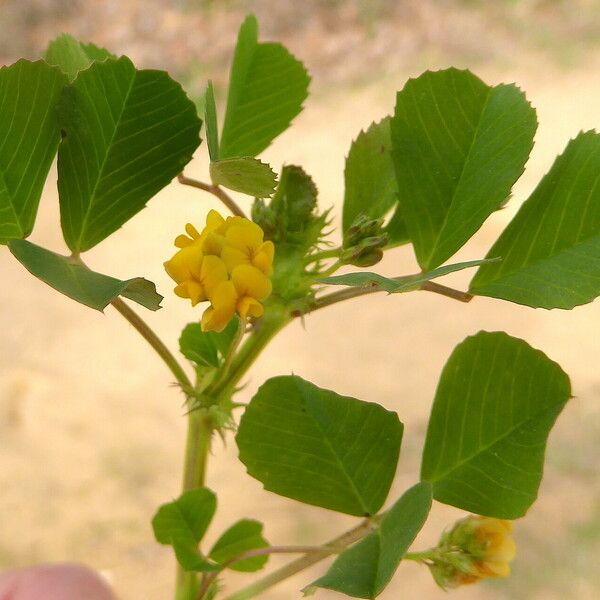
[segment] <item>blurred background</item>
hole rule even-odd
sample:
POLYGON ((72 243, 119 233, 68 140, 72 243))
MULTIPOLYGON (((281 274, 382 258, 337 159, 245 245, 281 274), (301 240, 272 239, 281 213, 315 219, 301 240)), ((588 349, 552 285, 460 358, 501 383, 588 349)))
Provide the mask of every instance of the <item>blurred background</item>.
MULTIPOLYGON (((472 69, 489 84, 516 82, 538 110, 539 126, 534 151, 508 208, 495 214, 455 259, 480 259, 566 144, 580 130, 600 126, 600 0, 238 0, 103 0, 1 0, 0 5, 0 64, 39 56, 51 39, 64 31, 131 57, 138 66, 167 69, 198 100, 209 77, 216 83, 219 104, 225 100, 228 67, 240 22, 249 11, 258 15, 262 39, 280 41, 305 62, 314 78, 304 112, 264 155, 276 168, 283 163, 301 164, 316 178, 322 207, 333 206, 338 225, 342 198, 344 156, 359 130, 392 111, 395 93, 411 75, 452 65, 472 69)), ((0 570, 44 561, 79 560, 103 572, 123 600, 171 598, 174 568, 169 550, 154 543, 149 522, 157 506, 178 495, 185 429, 184 407, 167 371, 127 323, 109 308, 103 316, 64 298, 28 275, 5 250, 0 250, 0 570)), ((423 292, 391 297, 374 295, 321 311, 287 328, 256 364, 240 397, 245 402, 266 377, 293 372, 323 386, 397 410, 406 428, 393 499, 416 480, 426 424, 439 372, 455 345, 477 330, 506 330, 543 350, 571 375, 575 395, 550 438, 546 471, 539 501, 515 527, 519 552, 511 579, 455 590, 451 596, 465 600, 597 598, 600 590, 600 472, 597 465, 600 447, 600 301, 568 312, 534 310, 481 297, 466 305, 423 292)), ((88 254, 87 263, 98 271, 124 278, 141 275, 155 281, 165 297, 163 311, 143 315, 175 351, 180 328, 200 315, 173 296, 161 263, 173 254, 172 241, 188 220, 201 225, 208 208, 221 208, 204 193, 172 184, 155 197, 140 215, 88 254)), ((352 519, 276 497, 245 474, 230 437, 225 445, 216 439, 207 484, 219 494, 219 508, 209 539, 241 516, 263 519, 270 543, 314 544, 326 541, 352 525, 352 519)), ((404 563, 382 600, 446 598, 423 568, 404 563)), ((62 253, 54 170, 50 173, 32 240, 62 253)), ((438 504, 415 547, 434 545, 442 529, 463 514, 438 504)), ((395 275, 414 272, 416 264, 409 247, 388 253, 378 272, 395 275)), ((323 565, 264 594, 267 600, 301 598, 299 589, 324 569, 323 565)), ((206 158, 203 144, 185 173, 206 179, 206 158)), ((470 274, 447 277, 447 284, 466 289, 470 274)), ((233 574, 225 582, 230 591, 243 584, 244 578, 233 574)), ((338 598, 334 593, 319 592, 319 598, 338 598)))

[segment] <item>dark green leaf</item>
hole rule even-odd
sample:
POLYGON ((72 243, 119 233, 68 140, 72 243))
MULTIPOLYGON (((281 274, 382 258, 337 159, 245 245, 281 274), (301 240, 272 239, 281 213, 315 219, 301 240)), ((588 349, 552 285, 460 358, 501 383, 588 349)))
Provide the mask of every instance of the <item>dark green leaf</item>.
POLYGON ((217 115, 212 81, 209 81, 205 95, 205 107, 204 109, 206 134, 210 160, 215 161, 219 159, 218 136, 218 128, 217 115))
POLYGON ((92 271, 69 258, 44 249, 25 240, 12 240, 9 244, 10 251, 30 273, 63 294, 89 307, 102 311, 109 303, 120 295, 124 296, 142 305, 151 310, 158 310, 163 297, 157 293, 153 283, 142 278, 136 278, 123 281, 92 271))
POLYGON ((241 26, 230 75, 230 79, 226 113, 222 132, 219 155, 221 159, 240 157, 255 157, 270 145, 274 138, 287 129, 292 121, 302 110, 302 104, 308 93, 308 86, 310 79, 303 65, 282 46, 274 43, 258 43, 258 25, 255 16, 248 16, 241 26))
POLYGON ((86 69, 95 61, 102 61, 108 58, 115 58, 115 56, 106 49, 98 47, 93 44, 85 44, 78 41, 72 36, 68 34, 63 34, 51 42, 48 47, 44 56, 47 63, 51 65, 58 66, 68 77, 70 81, 74 80, 79 72, 86 69))
POLYGON ((107 237, 143 208, 148 200, 171 181, 188 162, 199 143, 200 120, 196 116, 195 107, 177 83, 164 72, 149 70, 137 71, 129 59, 123 57, 94 63, 79 75, 73 84, 66 89, 61 104, 61 123, 64 135, 59 151, 59 188, 63 234, 70 249, 75 253, 87 250, 107 237))
POLYGON ((56 152, 60 139, 60 131, 55 112, 56 104, 67 81, 59 69, 52 67, 42 61, 32 62, 21 60, 14 64, 0 69, 0 243, 5 244, 8 240, 28 236, 33 228, 44 183, 56 152))
POLYGON ((213 184, 221 185, 229 189, 260 198, 268 197, 273 193, 278 177, 268 164, 262 162, 257 159, 245 157, 246 158, 238 158, 219 160, 210 163, 210 173, 213 184))
POLYGON ((432 493, 430 483, 420 483, 409 489, 385 514, 378 528, 358 543, 341 553, 325 575, 311 584, 308 588, 317 587, 330 589, 352 597, 372 599, 378 596, 387 586, 406 552, 425 523, 432 504, 432 493))
POLYGON ((447 265, 422 274, 404 277, 395 279, 382 276, 376 273, 365 271, 327 277, 319 280, 318 282, 333 285, 343 285, 357 287, 376 287, 389 293, 399 293, 418 289, 421 284, 427 281, 461 270, 478 266, 489 261, 494 261, 498 259, 483 259, 447 265))
POLYGON ((521 340, 500 332, 481 332, 458 345, 443 370, 432 409, 423 456, 421 478, 433 484, 433 496, 437 500, 477 514, 504 519, 515 519, 524 515, 536 498, 542 475, 546 442, 551 428, 570 397, 570 385, 568 377, 556 363, 521 340))
POLYGON ((534 307, 569 309, 594 300, 600 293, 600 135, 590 130, 572 140, 489 252, 487 256, 499 256, 503 258, 501 263, 482 266, 475 275, 470 290, 473 294, 494 297, 534 307))
POLYGON ((425 73, 416 79, 408 81, 403 90, 398 93, 395 114, 391 124, 392 145, 402 214, 420 266, 426 271, 445 262, 477 231, 489 215, 500 207, 510 194, 512 186, 522 173, 532 147, 537 124, 535 112, 519 89, 513 85, 488 86, 468 71, 448 70, 425 73))
POLYGON ((239 319, 232 319, 222 332, 206 332, 202 331, 200 323, 191 323, 186 326, 182 332, 179 342, 181 352, 187 358, 195 363, 199 366, 212 367, 217 368, 221 365, 222 361, 227 355, 238 330, 239 323, 239 319))
MULTIPOLYGON (((268 547, 268 542, 262 537, 263 524, 254 520, 244 519, 239 521, 222 534, 209 553, 209 558, 218 563, 223 564, 245 552, 252 550, 268 547)), ((253 572, 262 569, 268 560, 268 555, 263 555, 244 559, 227 566, 231 569, 242 572, 253 572)))
POLYGON ((339 395, 332 391, 322 389, 296 376, 274 377, 263 384, 251 401, 242 417, 236 439, 242 460, 249 474, 263 483, 265 489, 302 502, 354 515, 368 515, 377 513, 385 500, 394 476, 399 453, 403 427, 396 414, 388 411, 379 405, 339 395))
MULTIPOLYGON (((398 189, 391 155, 390 116, 381 121, 373 124, 365 131, 361 131, 351 147, 345 164, 345 192, 343 210, 343 228, 344 234, 360 214, 373 219, 383 218, 398 203, 398 189)), ((402 221, 400 208, 398 208, 393 227, 389 231, 391 244, 396 245, 408 240, 406 229, 402 221)))

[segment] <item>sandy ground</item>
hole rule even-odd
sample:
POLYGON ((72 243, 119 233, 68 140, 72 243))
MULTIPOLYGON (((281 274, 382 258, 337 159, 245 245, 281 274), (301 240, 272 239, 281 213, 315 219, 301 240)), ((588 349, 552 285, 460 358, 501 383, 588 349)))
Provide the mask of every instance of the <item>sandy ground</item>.
MULTIPOLYGON (((174 568, 170 552, 154 542, 149 522, 157 505, 178 495, 185 423, 180 395, 170 384, 169 374, 133 330, 111 309, 102 315, 66 299, 32 278, 5 251, 0 251, 3 308, 0 315, 0 569, 44 561, 79 560, 105 573, 123 600, 171 598, 174 568)), ((596 460, 600 435, 599 302, 568 312, 533 310, 493 300, 477 299, 467 306, 423 291, 403 296, 372 296, 317 313, 285 330, 255 365, 241 399, 247 400, 266 377, 293 372, 320 385, 397 410, 406 427, 402 454, 392 499, 416 480, 426 422, 440 369, 456 344, 477 330, 505 330, 544 350, 571 375, 576 398, 569 404, 550 440, 548 464, 539 501, 515 529, 520 552, 510 581, 451 592, 461 599, 513 599, 596 598, 600 584, 596 557, 600 542, 600 480, 596 460)), ((99 271, 122 277, 142 275, 154 280, 165 296, 163 311, 144 315, 174 350, 180 328, 199 315, 173 296, 161 263, 170 255, 172 240, 187 220, 201 221, 214 202, 202 193, 172 185, 154 198, 144 212, 88 255, 87 262, 99 271)), ((480 258, 568 140, 580 130, 600 125, 600 77, 597 68, 573 75, 483 68, 479 73, 490 83, 517 80, 539 111, 537 145, 510 207, 495 216, 456 259, 480 258)), ((392 110, 393 93, 410 73, 403 73, 399 80, 314 99, 297 122, 294 133, 285 134, 266 154, 267 159, 303 164, 319 184, 322 206, 341 203, 343 158, 357 129, 392 110)), ((263 519, 271 543, 319 543, 351 526, 353 519, 283 499, 262 490, 237 461, 232 439, 226 445, 215 443, 207 484, 219 494, 219 508, 209 539, 240 516, 263 519)), ((445 598, 423 568, 403 564, 382 600, 445 598)), ((59 234, 54 172, 44 196, 33 241, 59 251, 64 249, 59 234)), ((462 513, 437 504, 415 547, 433 544, 442 528, 462 513)), ((393 274, 412 272, 416 266, 408 248, 388 255, 379 272, 393 274)), ((299 589, 324 567, 263 594, 269 600, 301 598, 299 589)), ((199 176, 206 172, 203 151, 188 173, 199 176)), ((468 275, 448 277, 449 284, 466 287, 468 275)), ((225 581, 229 591, 244 583, 236 574, 225 581)), ((338 598, 335 593, 319 592, 318 598, 338 598)))

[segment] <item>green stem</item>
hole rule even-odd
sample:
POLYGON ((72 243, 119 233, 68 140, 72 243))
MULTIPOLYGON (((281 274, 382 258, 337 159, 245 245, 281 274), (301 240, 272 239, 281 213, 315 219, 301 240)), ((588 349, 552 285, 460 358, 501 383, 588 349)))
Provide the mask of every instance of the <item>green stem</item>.
MULTIPOLYGON (((188 491, 200 488, 204 485, 206 479, 207 461, 210 450, 213 427, 211 419, 205 410, 200 409, 191 411, 188 416, 188 425, 184 463, 184 469, 182 491, 188 491)), ((178 563, 176 575, 176 600, 192 600, 196 598, 199 586, 197 573, 185 571, 178 563)))
POLYGON ((185 372, 174 356, 160 339, 141 317, 122 300, 117 297, 111 304, 142 336, 156 352, 173 374, 183 390, 187 393, 192 389, 192 384, 185 372))
POLYGON ((312 254, 308 256, 305 264, 309 264, 323 260, 331 258, 338 258, 342 250, 341 246, 336 248, 325 250, 312 254))
POLYGON ((238 319, 238 328, 232 341, 231 346, 218 372, 217 373, 215 381, 207 388, 206 393, 209 396, 215 397, 214 390, 219 388, 227 381, 231 366, 240 344, 246 332, 246 325, 242 319, 238 319))
MULTIPOLYGON (((248 337, 237 353, 228 360, 227 368, 224 372, 224 377, 206 391, 217 402, 228 400, 239 382, 267 344, 291 319, 284 309, 275 305, 268 308, 262 320, 248 337)), ((183 491, 200 488, 205 484, 206 466, 214 426, 206 410, 199 409, 189 412, 188 430, 184 468, 183 491)), ((194 600, 198 597, 199 589, 207 589, 194 572, 187 572, 178 565, 176 583, 176 600, 194 600)), ((238 342, 244 334, 244 328, 241 327, 238 342)))
POLYGON ((232 361, 226 378, 211 389, 211 394, 222 399, 228 399, 235 390, 237 385, 272 338, 292 320, 285 308, 277 305, 272 305, 266 308, 264 316, 243 344, 232 361))
POLYGON ((222 564, 219 571, 214 571, 208 574, 204 579, 199 589, 196 600, 203 600, 205 595, 223 570, 235 563, 251 558, 263 556, 267 556, 271 554, 306 554, 321 549, 321 547, 309 546, 269 546, 269 547, 250 550, 242 553, 222 564))
POLYGON ((410 552, 405 554, 403 558, 405 560, 409 560, 421 563, 434 560, 439 557, 439 553, 437 547, 429 550, 418 552, 410 552))
POLYGON ((306 569, 332 555, 338 553, 350 545, 361 539, 373 530, 373 521, 366 519, 361 524, 329 542, 329 543, 310 552, 286 565, 263 578, 231 595, 227 596, 224 600, 249 600, 284 580, 306 569))

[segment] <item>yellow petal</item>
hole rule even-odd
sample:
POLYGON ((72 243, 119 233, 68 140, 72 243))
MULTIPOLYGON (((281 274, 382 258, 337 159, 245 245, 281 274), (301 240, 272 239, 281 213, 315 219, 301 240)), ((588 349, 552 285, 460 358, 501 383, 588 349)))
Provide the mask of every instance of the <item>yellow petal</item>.
POLYGON ((196 281, 188 281, 187 284, 188 292, 193 306, 207 299, 206 291, 200 283, 196 281))
POLYGON ((264 310, 262 306, 258 301, 251 297, 245 296, 238 301, 237 306, 237 311, 241 318, 245 320, 250 317, 253 317, 257 318, 263 316, 264 310))
POLYGON ((510 565, 506 562, 498 561, 486 561, 482 564, 479 567, 482 573, 489 577, 507 577, 510 575, 511 571, 510 565))
POLYGON ((221 257, 227 268, 227 270, 231 273, 235 267, 241 264, 250 264, 250 260, 247 253, 239 249, 229 245, 225 245, 222 250, 221 257))
POLYGON ((270 276, 272 273, 272 266, 274 255, 274 244, 270 241, 266 241, 258 247, 252 260, 252 264, 261 270, 265 275, 270 276))
POLYGON ((231 216, 227 217, 219 231, 221 233, 222 233, 224 236, 231 226, 239 226, 244 224, 248 219, 235 215, 237 216, 231 216))
POLYGON ((211 255, 220 256, 222 251, 226 244, 226 240, 224 236, 219 233, 212 231, 208 231, 203 237, 202 247, 204 252, 211 255))
POLYGON ((179 248, 183 248, 188 246, 192 244, 192 240, 188 237, 182 234, 177 236, 175 240, 174 245, 179 248))
POLYGON ((271 281, 260 270, 253 266, 243 264, 236 267, 232 272, 231 276, 233 284, 239 296, 250 296, 260 301, 266 299, 270 294, 272 290, 271 281))
POLYGON ((210 300, 212 305, 217 309, 223 308, 229 310, 233 313, 238 299, 238 294, 233 284, 229 279, 216 286, 212 292, 210 300))
POLYGON ((236 291, 231 281, 225 281, 218 285, 213 292, 211 299, 212 306, 207 309, 202 317, 201 326, 203 331, 222 331, 229 322, 235 313, 237 300, 238 299, 236 291))
POLYGON ((170 277, 178 283, 188 280, 200 274, 200 268, 202 260, 202 250, 197 246, 190 245, 181 249, 168 261, 164 263, 165 268, 170 277))
POLYGON ((200 279, 209 297, 211 296, 214 289, 220 284, 228 279, 227 269, 224 262, 219 257, 211 255, 208 255, 204 257, 201 268, 200 279))
POLYGON ((206 224, 204 232, 214 231, 225 223, 225 221, 221 215, 215 210, 210 210, 207 216, 206 220, 206 224))
POLYGON ((246 219, 242 223, 230 226, 227 230, 225 236, 226 236, 227 244, 235 247, 241 250, 248 252, 255 250, 263 243, 263 230, 255 223, 246 219))
POLYGON ((200 234, 195 227, 191 223, 187 223, 185 227, 185 230, 192 240, 198 239, 200 236, 200 234))
POLYGON ((510 562, 516 557, 516 544, 511 536, 505 535, 504 537, 494 540, 494 543, 490 546, 485 554, 485 558, 494 561, 510 562))
POLYGON ((183 282, 185 283, 178 284, 173 290, 175 294, 179 297, 187 299, 191 297, 190 296, 188 289, 188 282, 183 282))

